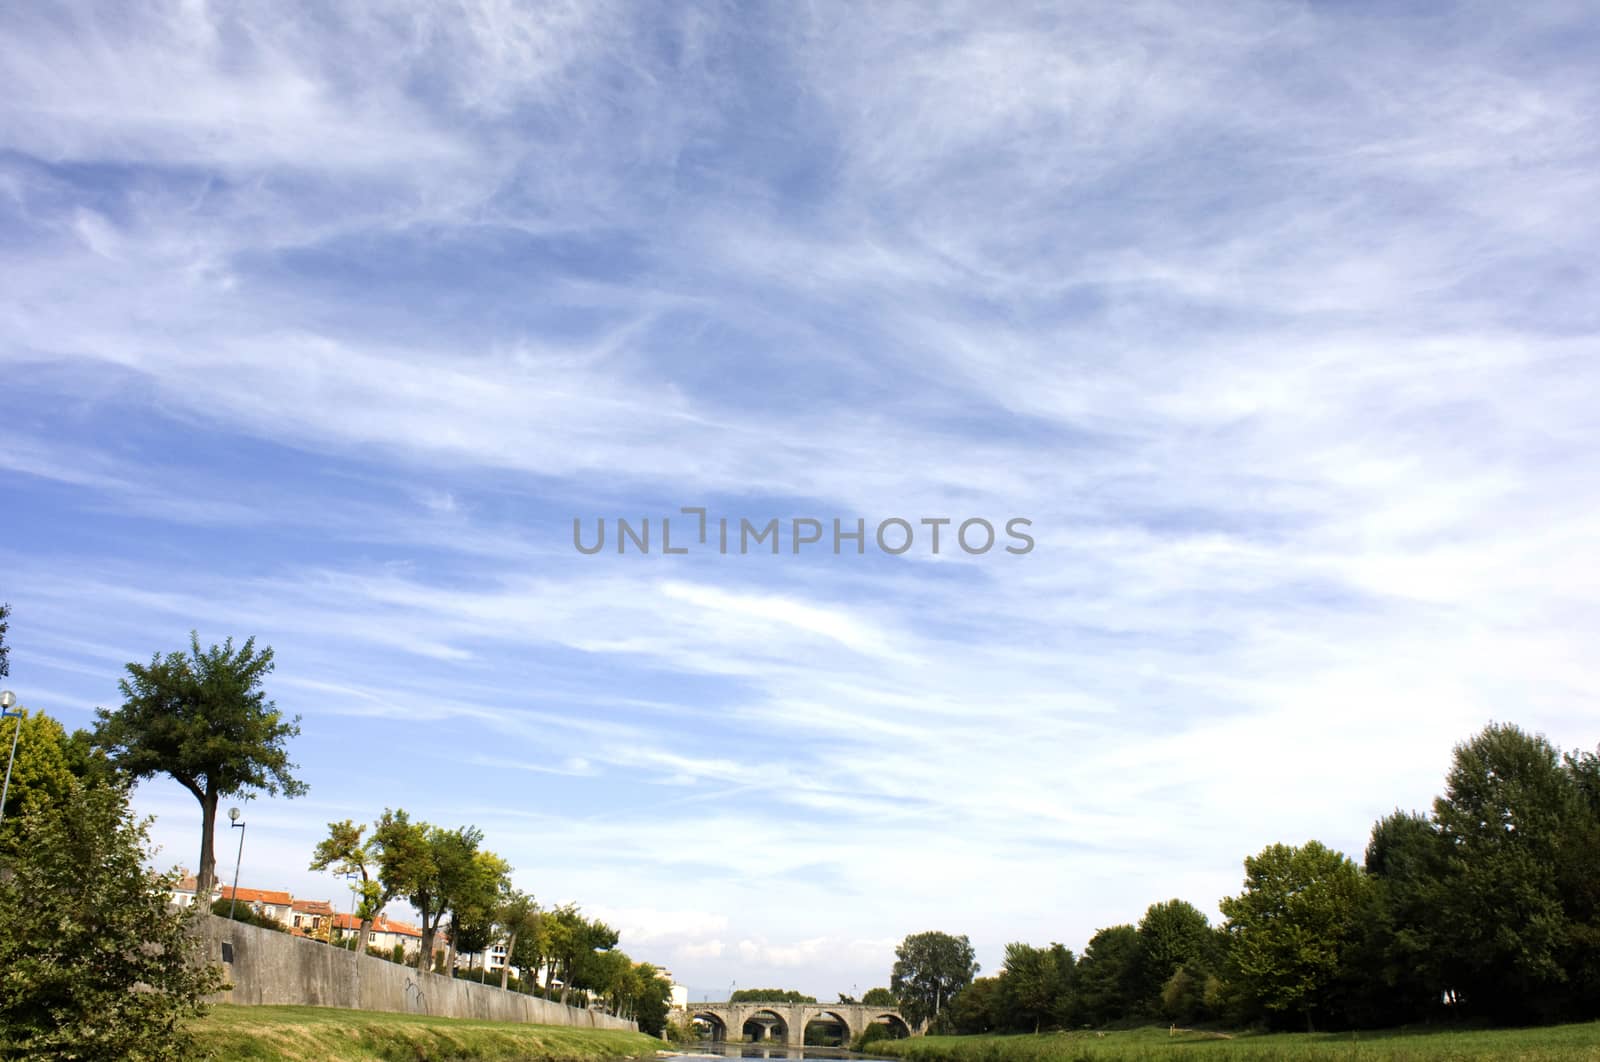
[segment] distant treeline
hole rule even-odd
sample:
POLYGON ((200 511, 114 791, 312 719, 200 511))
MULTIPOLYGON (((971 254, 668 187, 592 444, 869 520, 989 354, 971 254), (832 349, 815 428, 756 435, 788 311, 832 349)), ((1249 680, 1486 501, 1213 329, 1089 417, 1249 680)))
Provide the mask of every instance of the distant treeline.
POLYGON ((732 992, 729 1002, 817 1003, 816 998, 797 991, 769 988, 758 988, 754 989, 743 989, 732 992))
POLYGON ((1600 755, 1561 752, 1546 740, 1509 725, 1491 725, 1455 750, 1453 764, 1430 814, 1397 811, 1375 823, 1362 865, 1314 841, 1295 847, 1277 844, 1246 860, 1243 890, 1219 904, 1226 921, 1214 928, 1197 907, 1177 899, 1150 905, 1139 923, 1098 930, 1080 957, 1061 945, 1009 944, 1001 973, 974 981, 953 999, 947 1021, 958 1032, 1032 1031, 1153 1020, 1304 1027, 1371 1027, 1468 1018, 1504 1023, 1539 1023, 1600 1018, 1600 755))

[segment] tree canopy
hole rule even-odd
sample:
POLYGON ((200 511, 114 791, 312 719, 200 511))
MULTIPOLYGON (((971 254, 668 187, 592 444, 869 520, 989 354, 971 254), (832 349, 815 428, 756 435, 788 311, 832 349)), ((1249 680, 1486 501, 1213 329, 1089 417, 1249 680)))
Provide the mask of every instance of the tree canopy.
POLYGON ((801 993, 797 990, 787 990, 772 988, 754 988, 752 989, 740 989, 731 993, 729 1002, 817 1003, 816 997, 801 993))
POLYGON ((1241 894, 1221 900, 1230 942, 1233 976, 1270 1012, 1299 1013, 1312 1028, 1315 1014, 1326 1005, 1346 949, 1353 941, 1367 883, 1357 866, 1347 857, 1313 840, 1298 848, 1278 843, 1245 860, 1246 878, 1241 894))
POLYGON ((900 1001, 904 1012, 913 1024, 937 1021, 944 1008, 956 994, 971 984, 979 969, 969 938, 936 931, 928 931, 907 936, 896 949, 896 959, 891 972, 891 991, 900 1001))
POLYGON ((94 740, 118 770, 134 780, 166 773, 191 792, 202 808, 202 843, 197 877, 200 895, 208 895, 215 880, 214 829, 219 798, 260 792, 298 797, 307 787, 294 777, 285 742, 299 734, 299 716, 286 720, 261 688, 274 663, 270 646, 258 650, 252 637, 235 649, 232 638, 202 651, 197 634, 191 633, 190 651, 154 656, 149 665, 127 664, 127 677, 118 683, 125 702, 117 712, 98 709, 94 740))
POLYGON ((144 868, 153 853, 148 838, 149 819, 138 823, 128 811, 126 791, 118 787, 85 785, 70 781, 60 799, 29 810, 20 817, 20 838, 0 885, 0 1023, 5 1057, 169 1060, 188 1057, 184 1021, 202 1012, 204 997, 221 987, 220 967, 197 960, 202 941, 190 931, 198 907, 175 908, 169 904, 177 874, 155 875, 144 868))

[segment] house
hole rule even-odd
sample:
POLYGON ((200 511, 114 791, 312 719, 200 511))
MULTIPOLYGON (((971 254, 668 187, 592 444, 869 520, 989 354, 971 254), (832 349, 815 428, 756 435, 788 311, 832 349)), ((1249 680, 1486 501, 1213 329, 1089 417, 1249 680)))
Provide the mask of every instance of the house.
MULTIPOLYGON (((183 876, 175 886, 172 892, 173 903, 180 907, 187 907, 196 902, 196 894, 198 883, 196 876, 192 874, 185 868, 181 868, 183 876)), ((214 885, 212 891, 211 901, 215 901, 220 895, 219 887, 214 885)))
POLYGON ((328 940, 333 927, 334 912, 330 901, 302 900, 297 899, 292 902, 290 910, 290 932, 294 935, 311 937, 317 939, 328 940))
MULTIPOLYGON (((456 969, 482 969, 491 974, 498 974, 501 969, 508 965, 508 950, 506 941, 502 939, 492 943, 485 953, 475 953, 457 952, 456 961, 456 969)), ((519 972, 514 967, 512 973, 519 972)))
MULTIPOLYGON (((420 927, 388 918, 385 914, 379 914, 373 921, 369 947, 384 953, 390 952, 396 944, 402 945, 403 953, 414 955, 421 949, 422 933, 420 927)), ((333 927, 342 933, 353 936, 359 932, 360 920, 348 913, 335 914, 332 920, 333 927)), ((436 934, 436 944, 441 944, 445 939, 445 934, 436 934)))
POLYGON ((221 891, 221 899, 230 901, 242 906, 248 906, 257 915, 285 926, 289 925, 291 909, 293 902, 291 894, 285 891, 266 890, 243 888, 235 889, 231 886, 222 886, 221 891))

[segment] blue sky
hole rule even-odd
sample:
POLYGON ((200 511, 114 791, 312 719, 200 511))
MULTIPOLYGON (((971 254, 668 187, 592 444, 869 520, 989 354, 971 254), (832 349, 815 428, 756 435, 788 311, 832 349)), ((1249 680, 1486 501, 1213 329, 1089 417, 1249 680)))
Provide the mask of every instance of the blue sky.
MULTIPOLYGON (((336 881, 303 869, 325 822, 401 806, 440 825, 477 824, 542 902, 578 901, 624 928, 623 947, 714 993, 735 981, 830 993, 885 983, 895 941, 929 927, 970 934, 991 971, 1008 939, 1071 945, 1174 895, 1212 912, 1262 845, 1316 838, 1359 856, 1372 819, 1436 793, 1453 743, 1495 718, 1542 730, 1562 746, 1595 746, 1600 244, 1600 20, 1588 4, 685 5, 666 11, 602 3, 425 5, 409 14, 347 5, 19 5, 0 14, 0 495, 0 597, 12 603, 13 689, 73 727, 114 703, 121 665, 202 638, 255 635, 278 653, 270 692, 305 728, 294 748, 310 796, 249 804, 245 880, 340 900, 336 881), (579 556, 570 521, 672 515, 683 505, 738 517, 1032 519, 1030 554, 579 556)), ((140 787, 168 861, 194 864, 198 809, 174 783, 140 787)))

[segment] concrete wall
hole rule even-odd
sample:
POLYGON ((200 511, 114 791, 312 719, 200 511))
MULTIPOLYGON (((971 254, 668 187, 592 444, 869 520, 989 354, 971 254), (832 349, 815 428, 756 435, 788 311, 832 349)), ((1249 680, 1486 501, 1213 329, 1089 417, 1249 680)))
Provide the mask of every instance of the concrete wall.
POLYGON ((216 1002, 251 1005, 308 1005, 391 1012, 405 1012, 447 1017, 638 1031, 634 1022, 472 982, 436 975, 314 941, 207 915, 201 917, 198 931, 206 938, 208 958, 219 963, 232 954, 222 968, 232 988, 212 998, 216 1002))

